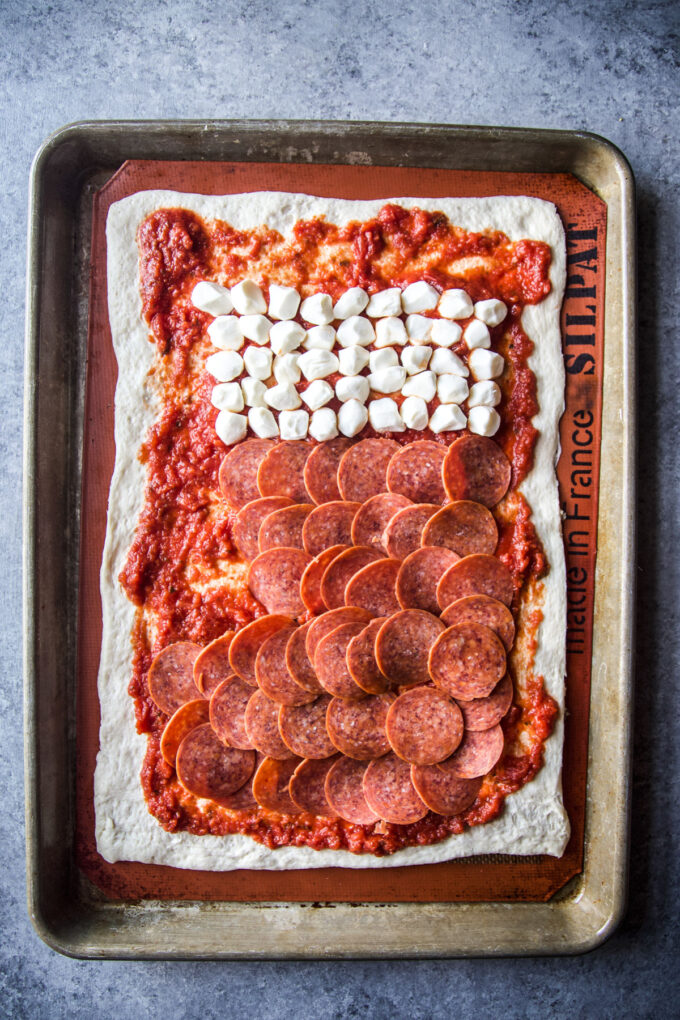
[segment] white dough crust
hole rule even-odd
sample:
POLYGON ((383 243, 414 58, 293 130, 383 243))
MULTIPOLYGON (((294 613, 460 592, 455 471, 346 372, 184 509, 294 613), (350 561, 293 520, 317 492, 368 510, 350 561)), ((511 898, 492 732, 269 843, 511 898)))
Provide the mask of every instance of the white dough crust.
POLYGON ((558 454, 558 424, 564 408, 564 377, 559 320, 565 281, 565 238, 560 218, 552 203, 529 197, 446 199, 402 198, 354 201, 272 192, 212 197, 164 191, 140 192, 111 205, 107 221, 108 296, 110 323, 119 372, 115 398, 115 465, 110 489, 106 539, 100 577, 103 629, 98 688, 101 711, 100 745, 94 780, 97 850, 108 862, 131 861, 202 870, 265 869, 278 870, 327 867, 380 868, 431 863, 479 854, 562 855, 569 837, 569 823, 562 801, 561 778, 566 650, 566 580, 555 466, 558 454), (532 508, 533 522, 551 567, 543 583, 542 617, 533 672, 544 677, 545 687, 561 708, 555 727, 544 748, 544 765, 534 779, 508 798, 500 817, 433 845, 407 848, 387 857, 302 847, 267 848, 246 835, 206 836, 166 832, 148 811, 139 779, 147 738, 136 733, 133 703, 127 691, 131 670, 131 634, 135 611, 118 582, 144 501, 145 472, 136 455, 159 411, 158 402, 146 378, 156 352, 142 318, 136 232, 146 214, 163 207, 184 207, 207 219, 222 219, 243 230, 265 224, 286 236, 298 220, 321 216, 340 225, 373 217, 386 202, 443 212, 454 225, 473 231, 501 230, 513 241, 527 238, 547 242, 552 249, 551 292, 540 304, 525 307, 521 324, 536 347, 529 363, 536 376, 540 411, 533 421, 539 432, 533 469, 520 488, 532 508))

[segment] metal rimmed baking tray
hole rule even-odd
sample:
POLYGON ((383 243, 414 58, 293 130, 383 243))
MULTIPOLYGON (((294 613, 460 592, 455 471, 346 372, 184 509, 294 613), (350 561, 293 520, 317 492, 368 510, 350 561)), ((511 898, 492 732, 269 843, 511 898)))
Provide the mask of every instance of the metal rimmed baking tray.
POLYGON ((43 940, 62 952, 85 957, 267 958, 482 955, 576 952, 594 947, 614 929, 624 909, 628 826, 634 538, 633 534, 634 468, 634 203, 632 175, 623 155, 603 139, 580 133, 396 124, 255 122, 106 123, 69 126, 48 140, 37 155, 32 171, 27 306, 25 472, 25 658, 28 889, 30 915, 43 940), (262 903, 145 901, 133 904, 106 900, 78 871, 74 856, 75 698, 78 561, 92 194, 128 159, 383 165, 490 171, 572 173, 607 203, 606 285, 601 488, 591 698, 608 709, 590 716, 584 871, 548 903, 262 903))

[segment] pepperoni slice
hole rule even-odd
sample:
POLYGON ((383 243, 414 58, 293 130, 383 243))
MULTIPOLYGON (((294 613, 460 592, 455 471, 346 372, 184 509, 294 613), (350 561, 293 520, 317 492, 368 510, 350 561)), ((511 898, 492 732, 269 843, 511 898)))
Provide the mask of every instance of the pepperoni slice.
POLYGON ((420 797, 432 811, 442 815, 453 815, 461 813, 473 804, 482 785, 482 779, 461 779, 453 774, 447 762, 436 765, 411 767, 411 776, 413 784, 420 797))
POLYGON ((265 755, 281 760, 292 758, 292 751, 282 740, 278 725, 279 705, 266 696, 262 691, 258 690, 252 693, 247 705, 244 718, 246 734, 253 746, 265 755))
POLYGON ((289 788, 290 780, 299 763, 295 758, 284 761, 278 760, 271 757, 265 757, 259 766, 253 778, 252 788, 255 799, 260 806, 266 810, 284 814, 298 814, 300 810, 290 797, 289 788))
POLYGON ((427 814, 428 809, 419 796, 411 780, 411 766, 391 752, 386 755, 371 762, 365 772, 363 782, 364 795, 369 806, 377 815, 386 821, 396 824, 410 824, 419 820, 427 814))
POLYGON ((321 596, 324 603, 329 609, 336 609, 346 604, 345 597, 346 589, 349 582, 362 568, 375 561, 382 558, 383 554, 378 550, 363 546, 352 547, 341 553, 333 559, 326 569, 322 577, 320 588, 321 596))
POLYGON ((311 560, 310 556, 301 549, 291 548, 275 548, 262 553, 251 563, 248 573, 248 585, 254 597, 263 604, 270 614, 287 614, 295 617, 301 615, 305 608, 300 596, 300 582, 305 569, 311 560))
POLYGON ((393 440, 372 438, 358 442, 345 452, 340 461, 337 473, 338 487, 343 499, 363 503, 372 496, 387 490, 386 475, 390 459, 401 447, 393 440))
POLYGON ((429 654, 429 670, 435 684, 453 697, 468 700, 487 697, 505 674, 506 666, 506 656, 504 647, 498 636, 491 629, 480 624, 457 624, 446 629, 437 639, 429 654))
POLYGON ((258 618, 237 632, 231 642, 229 650, 229 663, 232 671, 252 686, 256 686, 255 665, 256 657, 260 647, 269 636, 279 630, 285 628, 289 629, 293 624, 291 617, 283 615, 271 615, 258 618))
POLYGON ((318 643, 335 628, 347 623, 362 622, 365 627, 373 617, 366 611, 357 607, 344 607, 324 613, 311 622, 306 638, 306 647, 309 658, 313 663, 318 643))
MULTIPOLYGON (((221 806, 234 811, 250 811, 255 810, 259 807, 252 793, 253 785, 252 779, 249 779, 239 790, 223 798, 220 802, 221 806)), ((255 751, 256 755, 255 772, 264 756, 255 751)))
POLYGON ((218 479, 220 491, 230 505, 238 510, 261 495, 258 486, 258 471, 262 461, 275 445, 272 440, 250 439, 235 445, 225 456, 220 465, 218 479))
POLYGON ((156 655, 151 664, 148 674, 148 683, 149 693, 156 706, 170 717, 184 704, 195 699, 196 693, 193 670, 195 661, 201 651, 200 646, 191 642, 183 641, 168 645, 156 655))
POLYGON ((324 503, 314 508, 305 521, 302 537, 305 550, 312 556, 317 556, 325 550, 338 545, 348 546, 352 544, 352 523, 357 512, 362 507, 359 503, 338 500, 324 503))
POLYGON ((396 594, 401 607, 420 609, 435 614, 440 613, 440 606, 437 600, 437 585, 446 571, 458 561, 458 557, 452 550, 435 547, 420 548, 412 553, 402 562, 396 585, 396 594))
POLYGON ((315 815, 330 817, 335 817, 336 813, 329 804, 325 792, 325 782, 329 771, 339 757, 335 755, 325 759, 305 759, 297 765, 289 784, 289 791, 291 798, 300 810, 315 815))
POLYGON ((415 503, 443 504, 447 499, 442 480, 442 466, 447 452, 446 447, 430 440, 420 440, 401 447, 391 458, 387 472, 387 488, 394 493, 400 493, 415 503))
POLYGON ((363 780, 366 769, 365 764, 342 755, 332 766, 326 778, 325 791, 328 802, 337 814, 348 822, 361 825, 371 825, 380 818, 368 805, 363 789, 363 780))
POLYGON ((297 707, 281 706, 279 713, 279 726, 281 735, 291 752, 301 757, 316 759, 326 759, 337 752, 329 737, 326 726, 326 715, 327 707, 331 699, 329 695, 321 695, 315 702, 297 707))
POLYGON ((245 727, 245 714, 247 705, 253 693, 253 688, 239 677, 233 676, 218 685, 210 700, 210 722, 217 736, 227 745, 241 749, 252 749, 253 745, 248 736, 245 727))
POLYGON ((366 697, 365 692, 357 685, 349 672, 346 657, 348 645, 351 639, 361 633, 365 625, 364 621, 342 624, 323 637, 316 647, 314 665, 318 680, 326 692, 337 697, 356 700, 366 697))
POLYGON ((262 459, 257 472, 257 487, 261 496, 285 496, 297 503, 309 503, 310 499, 304 480, 304 470, 307 459, 312 449, 311 445, 304 441, 288 441, 273 445, 262 459))
POLYGON ((422 546, 439 546, 451 549, 461 557, 476 554, 493 554, 498 543, 498 530, 492 514, 483 504, 464 500, 459 500, 444 507, 430 519, 423 530, 422 539, 422 546))
POLYGON ((456 752, 444 764, 451 774, 461 779, 474 779, 487 775, 497 763, 502 756, 504 745, 504 735, 500 724, 480 732, 466 730, 463 740, 456 752))
POLYGON ((314 558, 308 565, 301 579, 300 586, 301 599, 309 612, 316 614, 323 612, 326 608, 321 596, 321 583, 324 572, 333 560, 341 553, 347 550, 350 546, 338 545, 326 550, 314 558))
POLYGON ((512 602, 513 592, 512 575, 502 561, 492 555, 476 554, 465 557, 454 564, 442 575, 437 587, 437 601, 442 610, 461 598, 471 595, 484 595, 510 606, 512 602))
POLYGON ((512 647, 515 635, 515 624, 511 613, 507 606, 495 599, 485 595, 471 595, 459 599, 447 607, 441 614, 441 618, 447 626, 463 623, 480 623, 492 629, 500 638, 508 652, 512 647))
POLYGON ((250 561, 254 559, 260 551, 258 537, 261 524, 269 514, 277 510, 293 505, 292 501, 286 497, 273 496, 255 499, 244 506, 237 514, 233 526, 233 539, 237 549, 246 560, 250 561))
POLYGON ((287 668, 286 655, 288 642, 294 631, 280 630, 265 641, 258 652, 255 664, 256 679, 259 687, 267 696, 280 705, 301 705, 314 700, 317 695, 301 687, 294 679, 287 668))
POLYGON ((263 520, 259 533, 259 546, 261 552, 280 547, 296 548, 303 549, 303 527, 313 508, 313 504, 305 503, 299 503, 273 511, 263 520))
POLYGON ((345 452, 354 444, 352 439, 339 437, 333 440, 323 442, 314 447, 306 462, 304 469, 304 481, 308 492, 314 502, 319 504, 342 499, 337 483, 337 472, 340 461, 345 452))
POLYGON ((438 618, 422 610, 404 610, 395 614, 383 624, 377 635, 375 653, 378 666, 383 674, 393 683, 400 686, 409 686, 428 683, 430 679, 428 664, 431 649, 438 637, 444 632, 445 628, 438 618))
POLYGON ((421 541, 423 530, 428 520, 442 508, 438 505, 426 503, 408 505, 397 512, 386 525, 383 536, 383 545, 389 557, 402 560, 421 546, 421 541))
POLYGON ((402 759, 412 764, 430 765, 444 760, 456 750, 462 740, 464 727, 462 714, 456 703, 439 690, 426 686, 421 686, 402 693, 391 707, 387 716, 386 734, 393 751, 402 759))
POLYGON ((458 700, 458 705, 462 713, 466 730, 475 731, 483 731, 491 728, 501 721, 510 707, 513 697, 513 686, 511 676, 506 674, 487 697, 468 701, 458 700))
POLYGON ((209 706, 207 701, 201 697, 183 705, 174 713, 167 723, 161 736, 160 745, 161 754, 166 762, 173 767, 175 767, 178 748, 190 731, 209 721, 209 706))
POLYGON ((366 609, 376 616, 387 616, 398 611, 400 607, 396 592, 396 584, 401 565, 399 561, 391 559, 381 559, 362 568, 349 581, 345 590, 345 600, 347 604, 366 609))
POLYGON ((383 533, 391 518, 400 510, 412 504, 405 496, 393 493, 381 493, 368 499, 358 511, 354 519, 351 530, 351 541, 358 546, 375 547, 384 551, 383 533))
POLYGON ((204 697, 209 699, 218 685, 233 674, 229 661, 229 654, 231 645, 235 632, 230 630, 206 646, 195 659, 193 667, 193 676, 195 685, 204 697))
POLYGON ((313 621, 310 621, 302 626, 293 630, 288 639, 285 655, 286 666, 293 680, 305 691, 318 695, 323 689, 320 684, 306 650, 306 639, 307 633, 313 621))
POLYGON ((373 620, 357 635, 351 639, 347 647, 346 659, 347 667, 352 678, 361 689, 370 694, 382 694, 389 688, 390 681, 381 671, 376 661, 375 644, 378 632, 385 621, 385 617, 380 617, 373 620))
POLYGON ((241 788, 252 775, 255 765, 255 753, 251 750, 243 750, 225 746, 214 732, 210 724, 206 723, 195 728, 185 737, 178 749, 176 761, 177 776, 183 787, 195 796, 209 799, 219 804, 226 798, 241 788))
POLYGON ((442 467, 442 480, 450 501, 463 500, 471 500, 492 508, 501 500, 509 488, 511 477, 511 465, 501 448, 493 439, 474 435, 466 435, 457 440, 450 446, 442 467))
POLYGON ((333 698, 327 709, 326 723, 329 736, 336 748, 350 758, 363 761, 377 758, 387 753, 390 749, 385 727, 389 709, 393 699, 390 695, 369 696, 360 702, 352 702, 338 698, 333 698))

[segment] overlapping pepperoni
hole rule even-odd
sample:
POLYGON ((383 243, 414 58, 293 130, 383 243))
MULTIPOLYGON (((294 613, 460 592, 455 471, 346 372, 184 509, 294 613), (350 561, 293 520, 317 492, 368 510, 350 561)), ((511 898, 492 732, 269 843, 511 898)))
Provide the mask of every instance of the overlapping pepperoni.
POLYGON ((288 497, 280 496, 258 498, 246 504, 237 514, 233 526, 233 533, 234 543, 241 554, 246 560, 251 561, 259 554, 260 550, 258 538, 261 524, 268 515, 275 511, 295 505, 288 497))
POLYGON ((328 609, 333 609, 352 604, 346 601, 346 589, 349 582, 362 568, 384 556, 381 552, 373 548, 362 546, 354 546, 334 557, 322 576, 320 587, 321 598, 328 609))
POLYGON ((459 778, 446 761, 437 765, 411 767, 411 776, 414 787, 425 804, 434 812, 443 815, 455 815, 461 813, 473 804, 482 785, 482 778, 466 779, 459 778))
POLYGON ((284 814, 298 814, 300 809, 290 796, 289 785, 292 776, 299 763, 298 759, 279 760, 271 757, 265 757, 257 769, 252 781, 252 791, 255 799, 260 806, 266 810, 284 814))
POLYGON ((248 585, 254 597, 263 604, 270 614, 286 614, 296 617, 302 614, 305 608, 300 595, 300 582, 306 568, 311 561, 311 557, 301 549, 284 547, 271 549, 262 553, 251 563, 248 573, 248 585))
POLYGON ((311 613, 317 614, 322 612, 327 608, 321 596, 321 582, 326 569, 339 554, 347 550, 350 546, 342 545, 336 545, 322 552, 311 561, 305 569, 300 582, 300 595, 305 608, 311 613))
POLYGON ((282 706, 279 711, 278 722, 280 734, 290 752, 302 758, 325 759, 337 752, 329 737, 326 726, 326 711, 331 699, 329 695, 322 695, 313 702, 299 707, 282 706))
POLYGON ((383 546, 389 557, 403 560, 422 545, 422 534, 425 526, 430 518, 442 508, 436 504, 424 503, 408 505, 395 513, 386 526, 383 535, 383 546))
POLYGON ((306 488, 313 501, 318 504, 342 499, 337 481, 338 466, 342 457, 353 444, 353 440, 347 438, 339 437, 333 440, 321 443, 313 448, 305 464, 303 477, 306 488))
POLYGON ((369 564, 353 575, 345 589, 345 602, 349 605, 360 607, 377 616, 387 616, 399 610, 399 603, 396 592, 396 585, 401 563, 396 560, 384 558, 369 564))
POLYGON ((386 527, 394 515, 400 510, 412 505, 410 500, 405 496, 395 493, 381 493, 367 500, 362 506, 358 507, 351 528, 351 541, 357 546, 375 547, 385 551, 383 536, 386 527))
POLYGON ((289 615, 273 614, 258 618, 237 632, 231 641, 229 649, 229 664, 233 672, 252 686, 256 687, 255 662, 257 654, 261 646, 270 635, 284 628, 289 629, 294 622, 289 615))
POLYGON ((446 493, 451 501, 462 500, 471 500, 489 507, 495 506, 503 497, 509 488, 511 477, 511 467, 510 463, 498 444, 489 438, 475 435, 466 435, 455 441, 449 448, 442 466, 442 478, 446 493))
POLYGON ((500 722, 510 707, 513 697, 513 687, 511 677, 507 673, 487 697, 467 701, 458 699, 458 705, 462 713, 466 731, 480 731, 490 729, 500 722))
POLYGON ((218 685, 233 674, 229 659, 229 654, 232 640, 235 635, 235 631, 227 631, 204 648, 194 661, 193 670, 194 682, 197 688, 204 697, 210 698, 218 685))
POLYGON ((179 707, 169 720, 166 725, 161 736, 160 745, 161 754, 166 762, 174 768, 176 762, 177 751, 185 736, 198 726, 209 722, 209 704, 204 698, 198 698, 179 707))
POLYGON ((454 602, 466 596, 482 594, 501 602, 508 606, 512 604, 513 588, 512 576, 500 559, 490 555, 476 554, 467 556, 455 563, 441 576, 436 589, 436 598, 440 608, 445 609, 454 602))
POLYGON ((437 639, 431 649, 429 659, 430 674, 436 685, 453 697, 468 700, 487 697, 506 672, 506 656, 504 647, 500 639, 491 629, 480 624, 456 624, 446 629, 437 639))
POLYGON ((326 720, 327 730, 331 740, 337 749, 350 758, 364 761, 377 758, 391 750, 386 731, 386 721, 393 697, 389 695, 375 695, 358 702, 353 702, 339 698, 333 698, 328 706, 326 720))
POLYGON ((444 763, 451 774, 460 779, 475 779, 487 775, 494 767, 502 755, 504 744, 503 730, 499 724, 480 732, 466 730, 463 740, 454 754, 444 763))
POLYGON ((498 634, 508 653, 513 645, 515 634, 515 626, 512 614, 505 604, 486 595, 470 595, 459 599, 447 607, 441 614, 441 620, 448 626, 460 623, 480 623, 488 627, 498 634))
POLYGON ((421 542, 423 546, 438 546, 451 549, 460 557, 476 554, 493 554, 498 542, 498 530, 492 514, 483 504, 465 500, 460 500, 445 506, 428 521, 423 530, 421 542))
POLYGON ((258 686, 268 697, 280 705, 302 705, 315 699, 316 694, 299 685, 289 671, 287 664, 287 646, 293 630, 283 629, 273 634, 263 643, 258 652, 255 663, 255 673, 258 686))
POLYGON ((401 447, 393 440, 374 438, 358 442, 345 452, 340 461, 337 473, 338 486, 342 499, 363 503, 371 497, 387 490, 387 483, 386 479, 388 466, 392 457, 401 447))
POLYGON ((309 658, 313 663, 317 646, 324 636, 343 624, 362 621, 364 626, 368 624, 374 615, 358 607, 342 607, 323 614, 312 621, 306 636, 306 647, 309 658))
POLYGON ((244 750, 228 747, 217 737, 210 724, 206 723, 193 728, 182 741, 177 752, 176 763, 177 776, 183 786, 195 796, 212 800, 219 804, 227 797, 241 788, 252 775, 255 765, 255 753, 250 750, 244 750))
POLYGON ((462 741, 464 726, 462 713, 458 706, 442 692, 429 686, 421 686, 405 691, 391 706, 386 718, 386 734, 393 751, 406 762, 419 765, 432 765, 449 757, 462 741))
MULTIPOLYGON (((221 462, 218 479, 221 493, 233 508, 239 510, 248 503, 263 495, 258 486, 258 472, 263 459, 276 445, 272 440, 249 439, 232 447, 221 462)), ((270 493, 274 495, 285 495, 285 493, 270 493)))
POLYGON ((267 756, 280 760, 284 760, 293 756, 294 752, 283 740, 279 728, 279 710, 280 706, 261 691, 257 690, 251 695, 246 708, 244 719, 246 734, 253 747, 267 756))
POLYGON ((352 544, 352 525, 355 517, 361 506, 360 503, 338 500, 321 504, 312 510, 305 521, 302 536, 304 548, 312 556, 317 556, 325 550, 338 545, 348 546, 352 544))
POLYGON ((167 646, 155 656, 149 669, 147 682, 150 696, 161 711, 171 716, 185 703, 195 699, 197 690, 194 681, 194 663, 201 650, 199 645, 183 640, 167 646))
POLYGON ((391 683, 388 677, 380 670, 376 658, 375 644, 378 633, 385 621, 385 617, 378 617, 373 620, 356 636, 351 639, 347 647, 346 659, 347 667, 352 678, 363 691, 370 694, 380 694, 385 692, 391 683))
POLYGON ((285 496, 297 503, 307 503, 311 501, 304 480, 304 467, 313 447, 305 441, 288 441, 270 445, 258 466, 257 475, 257 487, 261 496, 285 496))
POLYGON ((336 628, 322 638, 316 648, 314 659, 314 667, 319 682, 326 692, 337 697, 357 700, 366 697, 365 693, 355 682, 349 671, 347 663, 347 650, 350 640, 364 630, 364 621, 346 623, 336 628))
POLYGON ((458 560, 456 553, 449 549, 434 547, 424 547, 410 554, 403 562, 399 571, 396 587, 397 598, 401 607, 420 609, 435 614, 439 613, 440 607, 437 597, 437 587, 440 580, 458 560))
POLYGON ((397 824, 412 824, 427 815, 428 808, 418 794, 411 780, 411 766, 391 752, 369 763, 363 778, 363 790, 368 806, 380 819, 397 824))
POLYGON ((306 644, 307 633, 313 621, 309 621, 305 624, 294 630, 290 635, 286 646, 285 659, 288 670, 294 681, 304 690, 316 694, 323 692, 312 663, 307 653, 306 644))
POLYGON ((337 815, 351 823, 362 825, 370 825, 379 820, 379 815, 368 805, 363 788, 363 781, 366 770, 365 763, 354 760, 343 755, 333 765, 329 771, 325 783, 325 792, 328 802, 337 815))
POLYGON ((427 683, 430 679, 429 664, 429 656, 433 645, 445 628, 438 618, 425 611, 412 609, 400 611, 392 615, 383 625, 377 633, 375 652, 378 668, 395 686, 410 686, 427 683))
POLYGON ((253 688, 239 677, 234 675, 218 685, 210 700, 210 722, 216 734, 225 744, 241 749, 250 749, 254 746, 247 734, 245 726, 245 714, 248 703, 253 693, 253 688))
POLYGON ((312 503, 299 503, 275 510, 268 515, 263 521, 260 528, 258 540, 260 552, 281 547, 296 548, 303 549, 303 527, 307 519, 314 508, 312 503))
POLYGON ((300 810, 316 815, 328 817, 335 817, 336 813, 328 802, 325 791, 325 783, 329 771, 338 759, 338 754, 325 759, 305 759, 298 764, 290 780, 289 787, 290 797, 300 810))
POLYGON ((415 503, 443 504, 447 498, 442 479, 442 466, 446 456, 446 447, 433 441, 419 440, 402 447, 391 457, 386 476, 387 488, 394 493, 400 493, 415 503))

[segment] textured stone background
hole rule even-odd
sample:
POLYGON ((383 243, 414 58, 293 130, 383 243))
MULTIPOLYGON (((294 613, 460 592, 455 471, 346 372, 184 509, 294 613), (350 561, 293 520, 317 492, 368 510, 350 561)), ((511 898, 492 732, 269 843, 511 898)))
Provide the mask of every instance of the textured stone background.
POLYGON ((0 748, 4 817, 0 833, 2 904, 0 916, 0 1014, 13 1017, 150 1017, 173 1016, 424 1017, 677 1016, 678 974, 678 759, 678 558, 675 554, 680 474, 677 439, 678 345, 678 100, 679 6, 673 2, 540 2, 513 0, 339 2, 296 0, 158 0, 154 3, 0 0, 0 129, 2 135, 0 292, 4 295, 0 350, 0 547, 5 551, 3 621, 0 637, 4 682, 0 695, 0 748), (619 145, 632 163, 639 189, 640 323, 640 410, 638 678, 630 904, 625 922, 606 946, 581 958, 479 961, 256 964, 75 962, 55 955, 34 936, 25 909, 21 713, 21 519, 22 349, 27 179, 31 158, 44 137, 65 123, 83 118, 266 117, 431 121, 584 129, 600 133, 619 145))

